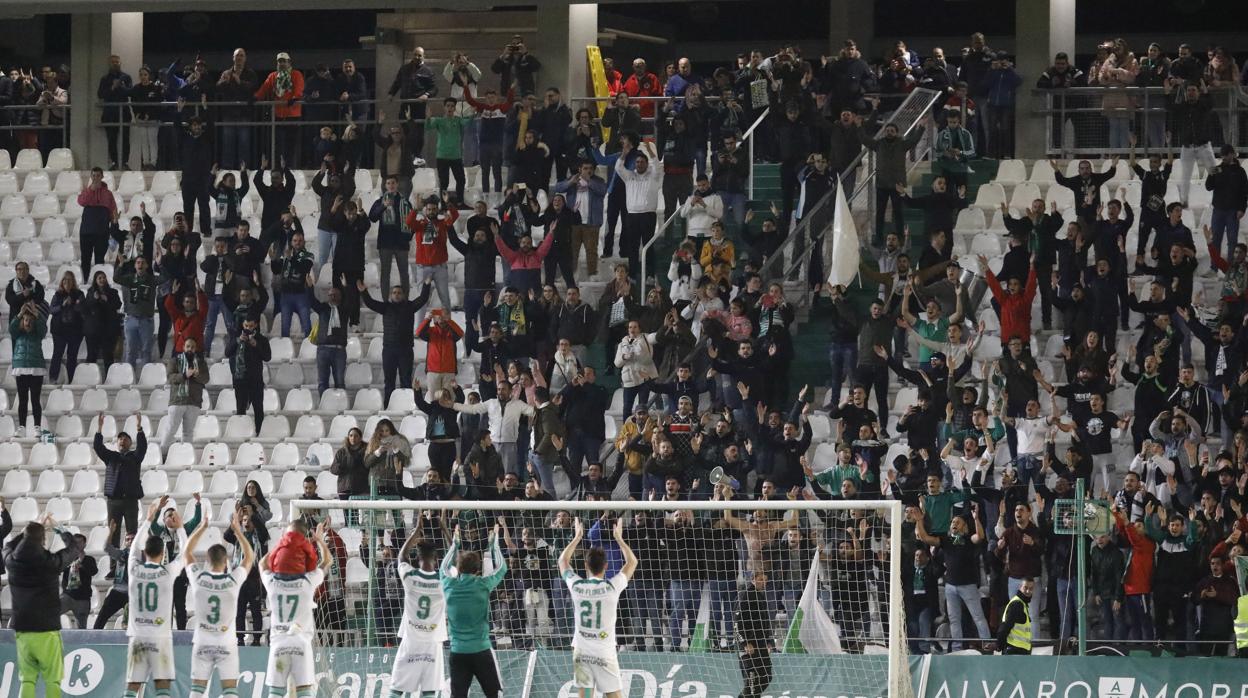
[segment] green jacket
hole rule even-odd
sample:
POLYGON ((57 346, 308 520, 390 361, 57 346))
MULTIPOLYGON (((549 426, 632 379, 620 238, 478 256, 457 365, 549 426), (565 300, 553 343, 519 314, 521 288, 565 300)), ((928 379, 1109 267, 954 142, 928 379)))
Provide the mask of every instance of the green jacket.
POLYGON ((42 340, 47 332, 47 320, 43 316, 36 320, 32 331, 23 333, 20 329, 20 315, 11 319, 9 325, 9 331, 13 345, 12 368, 47 368, 42 347, 42 340))
MULTIPOLYGON (((161 522, 164 513, 157 521, 151 523, 151 534, 164 540, 166 547, 166 561, 181 553, 178 537, 166 528, 161 522)), ((202 503, 196 502, 192 517, 183 522, 183 530, 188 537, 197 529, 202 519, 202 503)))
POLYGON ((440 566, 440 578, 445 597, 447 620, 452 653, 477 653, 492 649, 489 637, 490 625, 490 594, 501 582, 508 569, 506 559, 499 548, 499 541, 495 539, 489 552, 494 562, 494 571, 488 576, 477 574, 450 574, 458 556, 459 544, 455 543, 448 550, 440 566))
MULTIPOLYGON (((842 482, 847 479, 852 480, 860 493, 864 488, 864 482, 858 465, 841 465, 837 463, 814 476, 814 482, 827 489, 835 495, 839 495, 842 482)), ((875 482, 875 475, 868 470, 866 474, 866 482, 875 482)))
POLYGON ((149 268, 148 272, 140 277, 131 267, 124 272, 119 268, 114 275, 114 282, 123 288, 121 292, 124 312, 126 316, 146 317, 151 318, 156 312, 156 299, 158 287, 167 282, 167 278, 162 275, 153 274, 149 268))
POLYGON ((450 117, 432 117, 427 120, 427 124, 437 135, 437 141, 435 155, 436 159, 455 160, 462 160, 462 139, 464 127, 467 120, 457 116, 450 117))
POLYGON ((969 501, 971 493, 969 489, 943 491, 937 495, 923 495, 923 501, 927 522, 926 530, 931 535, 939 535, 948 533, 953 515, 953 509, 957 504, 969 501))

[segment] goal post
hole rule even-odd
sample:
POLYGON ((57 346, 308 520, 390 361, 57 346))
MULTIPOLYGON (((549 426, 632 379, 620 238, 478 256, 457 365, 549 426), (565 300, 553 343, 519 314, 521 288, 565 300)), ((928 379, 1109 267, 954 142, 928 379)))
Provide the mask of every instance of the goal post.
POLYGON ((585 577, 582 551, 595 544, 607 552, 607 579, 618 571, 623 558, 611 532, 614 520, 623 519, 623 539, 638 557, 638 568, 619 599, 614 630, 624 690, 632 698, 655 698, 685 689, 711 697, 741 695, 746 664, 739 653, 751 638, 770 648, 769 686, 761 686, 761 694, 910 698, 913 694, 908 664, 901 559, 902 503, 890 500, 529 501, 519 500, 382 501, 292 500, 290 518, 329 519, 335 560, 327 581, 326 606, 318 617, 318 666, 322 695, 334 695, 333 653, 393 645, 404 600, 395 557, 406 536, 418 527, 442 558, 458 525, 462 551, 481 551, 487 574, 494 568, 487 541, 500 518, 506 527, 499 545, 509 571, 491 598, 491 641, 500 654, 532 653, 503 682, 509 694, 573 697, 571 643, 575 634, 601 617, 574 607, 557 567, 558 556, 573 535, 575 518, 582 519, 586 539, 573 559, 573 571, 585 577))

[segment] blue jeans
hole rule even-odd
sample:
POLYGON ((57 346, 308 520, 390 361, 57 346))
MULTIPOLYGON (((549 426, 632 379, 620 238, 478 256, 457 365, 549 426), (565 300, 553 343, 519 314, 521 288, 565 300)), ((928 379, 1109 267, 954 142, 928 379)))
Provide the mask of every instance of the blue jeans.
POLYGON ((124 320, 124 339, 125 361, 132 366, 137 377, 142 367, 151 361, 154 333, 154 322, 152 317, 142 317, 127 315, 124 320))
POLYGON ((300 329, 306 337, 311 330, 311 301, 310 294, 306 291, 301 293, 281 293, 280 298, 281 326, 281 336, 287 339, 290 335, 292 315, 298 315, 300 323, 300 329))
POLYGON ((727 580, 713 580, 709 581, 711 622, 711 634, 722 639, 727 639, 730 644, 734 642, 734 619, 736 608, 737 582, 734 578, 727 580))
POLYGON ((550 600, 551 614, 553 618, 553 634, 563 642, 569 642, 572 630, 572 603, 568 587, 562 583, 554 583, 550 592, 550 600))
POLYGON ((336 243, 337 233, 333 231, 327 231, 318 227, 318 252, 315 260, 316 268, 318 275, 323 266, 332 262, 333 253, 336 243))
MULTIPOLYGON (((644 495, 644 476, 640 474, 627 473, 627 483, 630 496, 638 500, 642 499, 644 495)), ((616 467, 625 467, 622 463, 616 467)))
POLYGON ((600 463, 600 454, 603 440, 581 430, 576 430, 569 434, 567 439, 568 457, 570 468, 568 475, 570 479, 576 474, 578 480, 570 483, 574 489, 579 483, 579 476, 583 467, 589 464, 600 463))
POLYGON ((669 583, 669 651, 676 651, 680 649, 682 639, 685 635, 684 628, 684 621, 688 617, 691 632, 696 624, 696 616, 700 602, 701 582, 674 580, 669 583))
POLYGON ((648 403, 649 399, 649 388, 644 384, 633 387, 623 387, 623 414, 622 419, 626 420, 631 414, 635 403, 640 400, 643 405, 648 403))
POLYGON ((1151 642, 1156 638, 1152 618, 1151 599, 1148 594, 1125 595, 1124 607, 1127 629, 1125 635, 1126 640, 1151 642))
POLYGON ((533 464, 537 479, 543 490, 551 494, 552 497, 557 497, 557 494, 553 477, 554 467, 554 462, 544 458, 534 450, 530 450, 528 455, 529 461, 533 464))
POLYGON ((1238 242, 1239 222, 1238 211, 1231 209, 1222 209, 1214 208, 1211 215, 1212 244, 1226 260, 1230 260, 1235 246, 1238 242), (1227 239, 1227 248, 1223 252, 1222 243, 1224 233, 1227 239))
POLYGON ((645 648, 647 636, 652 637, 654 648, 662 650, 662 618, 664 591, 660 583, 647 580, 631 582, 625 590, 625 595, 630 611, 627 617, 627 631, 632 638, 625 642, 636 643, 639 650, 645 648))
POLYGON ((1042 465, 1042 457, 1031 455, 1019 455, 1015 462, 1016 469, 1019 482, 1025 484, 1032 482, 1036 477, 1042 465))
POLYGON ((221 144, 221 167, 229 169, 236 169, 240 162, 256 162, 251 158, 252 146, 252 127, 242 126, 222 125, 220 130, 221 144))
MULTIPOLYGON (((431 266, 417 265, 413 285, 421 289, 426 279, 431 279, 439 301, 440 307, 449 311, 452 306, 449 288, 449 273, 447 264, 440 264, 431 266)), ((415 320, 417 327, 422 323, 431 304, 427 303, 417 313, 415 320)), ((466 320, 470 323, 472 318, 466 316, 466 320)))
POLYGON ((744 225, 746 210, 747 197, 745 193, 734 193, 720 192, 720 197, 723 204, 724 220, 734 220, 738 229, 744 225))
POLYGON ((204 353, 205 357, 211 356, 211 350, 214 339, 218 314, 222 317, 227 329, 228 334, 232 335, 235 331, 232 315, 226 307, 220 294, 215 294, 209 297, 208 311, 204 326, 204 353))
POLYGON ((1102 598, 1100 604, 1100 615, 1102 630, 1102 640, 1119 642, 1126 639, 1126 627, 1124 621, 1122 607, 1117 612, 1113 608, 1113 600, 1102 598))
POLYGON ((1078 602, 1077 597, 1077 585, 1069 579, 1057 578, 1056 582, 1058 609, 1058 622, 1055 623, 1051 615, 1050 626, 1058 631, 1054 633, 1055 639, 1060 640, 1074 636, 1076 632, 1075 617, 1075 608, 1078 602))
POLYGON ((947 615, 950 623, 951 651, 963 650, 962 608, 965 607, 970 613, 979 636, 980 640, 987 640, 991 637, 987 620, 984 614, 978 586, 974 584, 957 585, 945 584, 947 615))
MULTIPOLYGON (((932 625, 933 615, 930 607, 925 606, 916 613, 907 614, 907 633, 912 638, 927 638, 932 637, 932 625)), ((909 643, 910 651, 916 654, 927 654, 931 648, 931 644, 928 640, 911 639, 909 643)))
POLYGON ((829 392, 827 400, 830 405, 835 406, 839 404, 841 389, 844 382, 850 380, 851 374, 857 363, 857 343, 831 343, 829 350, 829 358, 831 366, 831 376, 829 380, 829 392))
POLYGON ((1129 140, 1128 136, 1132 130, 1132 120, 1130 116, 1115 116, 1111 117, 1107 117, 1109 136, 1109 148, 1116 150, 1121 150, 1129 147, 1129 140))
POLYGON ((316 360, 318 375, 318 395, 322 394, 329 388, 329 379, 332 371, 335 389, 344 389, 344 378, 346 362, 346 348, 342 346, 317 346, 316 360))

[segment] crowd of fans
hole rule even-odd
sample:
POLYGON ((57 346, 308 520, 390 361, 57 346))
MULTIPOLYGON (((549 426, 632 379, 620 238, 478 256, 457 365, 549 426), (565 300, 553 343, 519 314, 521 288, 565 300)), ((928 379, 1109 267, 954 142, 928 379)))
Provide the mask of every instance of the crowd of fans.
MULTIPOLYGON (((953 232, 975 158, 1008 155, 1016 71, 976 33, 956 69, 939 49, 923 60, 899 42, 879 76, 849 41, 838 56, 805 62, 795 47, 741 55, 737 68, 702 76, 683 58, 658 77, 638 58, 627 77, 605 62, 613 100, 602 119, 569 108, 556 88, 537 96, 541 64, 517 36, 491 64, 497 83, 461 54, 438 76, 417 47, 389 89, 405 100, 399 123, 373 135, 322 128, 309 145, 293 135, 252 174, 245 159, 256 150, 249 127, 209 128, 250 118, 233 106, 203 108, 203 102, 285 98, 283 121, 368 117, 367 88, 351 64, 306 79, 284 54, 262 82, 241 50, 215 80, 202 64, 165 70, 162 115, 128 108, 105 113, 107 128, 143 131, 142 121, 173 120, 185 209, 161 232, 146 211, 125 221, 99 167, 80 195, 83 287, 67 272, 50 294, 21 261, 6 291, 21 435, 42 437, 42 384, 73 378, 81 341, 89 362, 164 363, 172 393, 163 451, 179 437, 188 442, 203 400, 219 315, 239 415, 250 409, 262 429, 265 364, 273 358, 262 318, 286 338, 297 328, 316 344, 317 389, 343 388, 348 340, 381 315, 384 401, 410 385, 427 425, 428 463, 414 463, 411 441, 384 417, 370 435, 353 428, 333 457, 338 497, 481 500, 482 511, 416 516, 432 540, 459 524, 467 546, 483 545, 494 501, 609 500, 618 487, 632 500, 754 499, 902 500, 907 524, 892 532, 867 508, 819 520, 759 511, 748 517, 634 514, 624 533, 641 562, 622 611, 628 645, 679 650, 693 623, 702 585, 711 585, 715 644, 729 646, 739 568, 768 573, 767 599, 791 613, 815 554, 824 560, 826 602, 849 650, 886 637, 888 536, 901 536, 903 600, 914 651, 986 647, 1006 601, 1027 579, 1041 582, 1032 613, 1059 643, 1074 635, 1073 539, 1052 516, 1077 480, 1113 503, 1116 531, 1098 538, 1089 556, 1097 638, 1161 643, 1180 651, 1225 652, 1232 637, 1248 469, 1248 256, 1236 233, 1248 201, 1248 182, 1232 148, 1213 160, 1203 70, 1188 74, 1190 51, 1167 66, 1171 139, 1186 170, 1180 184, 1213 191, 1213 228, 1204 230, 1212 270, 1198 273, 1198 240, 1184 221, 1186 200, 1166 200, 1173 156, 1155 148, 1130 166, 1141 181, 1140 211, 1100 195, 1112 173, 1081 162, 1075 176, 1053 175, 1077 202, 1069 222, 1039 199, 1025 212, 1004 211, 1010 247, 997 267, 954 254, 953 232), (796 310, 782 283, 757 272, 812 203, 855 175, 848 167, 864 144, 877 151, 881 210, 863 271, 880 296, 864 306, 844 287, 819 284, 819 310, 802 332, 827 333, 832 375, 823 403, 794 377, 796 310), (931 192, 910 193, 903 163, 914 142, 888 127, 877 141, 864 118, 915 85, 940 89, 931 192), (767 106, 773 107, 757 152, 781 165, 782 201, 755 212, 744 199, 752 164, 739 148, 742 133, 767 106), (657 280, 640 277, 641 248, 674 211, 686 235, 657 280), (292 202, 295 168, 310 155, 320 207, 314 251, 292 202), (425 136, 433 137, 439 192, 411 191, 425 136), (357 197, 354 172, 372 158, 384 187, 375 202, 357 197), (820 411, 833 420, 834 457, 823 463, 811 448, 820 411), (460 324, 453 319, 449 246, 463 256, 460 324), (601 374, 617 374, 623 397, 613 440, 603 423, 614 402, 601 374), (481 165, 483 195, 466 214, 463 167, 481 165), (1064 366, 1046 375, 1037 361, 1055 326, 1064 366), (264 202, 257 232, 240 213, 250 185, 264 202), (914 398, 889 419, 892 375, 914 398), (382 262, 380 298, 364 282, 366 259, 382 262), (577 285, 596 281, 601 257, 611 276, 595 300, 577 285), (988 310, 971 305, 976 270, 992 294, 988 310), (476 354, 475 388, 460 382, 462 357, 476 354), (901 229, 906 205, 925 210, 923 227, 901 229), (1113 392, 1134 385, 1132 403, 1117 412, 1113 392), (427 343, 423 373, 416 373, 414 338, 427 343), (1126 239, 1138 215, 1138 244, 1130 256, 1126 239), (402 476, 411 467, 426 472, 418 486, 402 476), (1198 161, 1207 169, 1203 182, 1186 176, 1198 161), (333 287, 315 288, 327 263, 333 287), (54 349, 49 363, 41 341, 50 330, 54 349)), ((540 629, 561 644, 571 614, 553 562, 570 535, 570 514, 513 516, 505 545, 517 571, 496 593, 496 633, 528 647, 540 629)), ((124 556, 121 531, 134 532, 147 439, 140 431, 94 447, 105 464, 113 562, 124 556)), ((329 629, 344 621, 346 544, 332 532, 335 565, 318 604, 329 629)), ((242 530, 263 555, 271 511, 258 482, 244 489, 242 530)), ((99 90, 111 102, 157 95, 146 67, 135 85, 116 63, 99 90)), ((66 576, 67 607, 79 619, 93 573, 85 561, 66 576)), ((385 546, 377 595, 396 599, 395 549, 385 546)), ((116 578, 95 627, 124 605, 125 581, 116 578)), ((616 566, 605 515, 589 532, 616 566)), ((1039 78, 1053 88, 1077 84, 1068 64, 1039 78)), ((261 625, 259 582, 238 613, 261 625)), ((158 141, 134 139, 150 168, 161 164, 158 141)), ((1137 142, 1113 113, 1109 132, 1137 142)), ((394 521, 389 541, 403 540, 403 521, 394 521)), ((304 498, 319 496, 311 477, 304 498)))

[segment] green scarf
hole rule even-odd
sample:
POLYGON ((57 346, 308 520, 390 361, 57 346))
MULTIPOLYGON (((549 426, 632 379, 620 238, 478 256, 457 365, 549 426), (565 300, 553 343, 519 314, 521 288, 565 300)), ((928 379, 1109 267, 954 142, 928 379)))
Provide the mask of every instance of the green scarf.
POLYGON ((499 304, 498 308, 500 324, 505 334, 513 336, 527 334, 527 326, 524 310, 524 305, 522 300, 513 306, 508 306, 505 304, 499 304))
POLYGON ((292 71, 288 70, 284 71, 279 70, 275 72, 276 77, 275 82, 275 95, 279 98, 283 98, 293 90, 293 82, 292 71))

